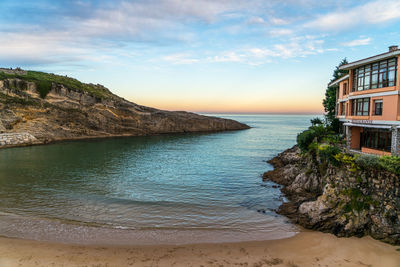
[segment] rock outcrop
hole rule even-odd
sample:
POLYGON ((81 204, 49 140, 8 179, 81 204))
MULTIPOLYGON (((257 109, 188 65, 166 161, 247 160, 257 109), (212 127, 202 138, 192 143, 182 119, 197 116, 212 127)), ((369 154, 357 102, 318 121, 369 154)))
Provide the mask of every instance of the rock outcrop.
POLYGON ((37 83, 27 80, 16 78, 3 78, 0 82, 0 133, 17 133, 26 132, 37 138, 37 142, 44 143, 59 140, 117 136, 133 136, 169 133, 204 132, 249 129, 247 125, 232 120, 200 115, 187 112, 173 112, 160 110, 135 104, 113 94, 105 88, 99 85, 83 84, 101 91, 103 97, 99 97, 96 93, 74 90, 62 84, 52 82, 50 91, 43 97, 37 87, 37 83))
POLYGON ((332 233, 338 236, 360 236, 369 235, 376 239, 393 244, 400 244, 400 177, 392 172, 381 170, 367 170, 355 169, 352 165, 335 166, 321 162, 321 160, 308 154, 301 154, 297 146, 285 151, 268 162, 274 166, 274 170, 264 174, 264 179, 268 179, 285 186, 281 189, 289 201, 280 206, 278 213, 285 215, 293 221, 309 229, 332 233))
POLYGON ((37 140, 35 137, 28 133, 2 133, 4 134, 0 134, 0 146, 3 147, 8 147, 22 145, 27 145, 36 144, 37 140))

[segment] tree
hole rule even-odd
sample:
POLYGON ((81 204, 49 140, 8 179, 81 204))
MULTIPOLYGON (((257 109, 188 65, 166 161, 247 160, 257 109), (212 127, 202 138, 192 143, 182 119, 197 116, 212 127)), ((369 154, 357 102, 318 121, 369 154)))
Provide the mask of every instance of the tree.
POLYGON ((347 74, 348 74, 348 70, 340 70, 339 68, 340 66, 348 64, 347 58, 344 58, 335 69, 333 73, 333 79, 332 77, 331 82, 340 78, 347 74))
POLYGON ((310 121, 312 125, 313 126, 322 125, 323 123, 323 121, 318 117, 316 117, 310 120, 310 121))
MULTIPOLYGON (((332 128, 333 131, 338 132, 339 130, 339 123, 337 119, 335 118, 336 100, 336 93, 338 88, 338 84, 333 86, 328 86, 325 93, 325 99, 323 100, 323 104, 325 112, 325 117, 327 126, 332 128)), ((348 74, 348 70, 340 70, 339 67, 343 65, 348 64, 348 62, 346 58, 344 58, 335 69, 333 73, 333 76, 330 82, 332 82, 342 77, 347 74, 348 74)))

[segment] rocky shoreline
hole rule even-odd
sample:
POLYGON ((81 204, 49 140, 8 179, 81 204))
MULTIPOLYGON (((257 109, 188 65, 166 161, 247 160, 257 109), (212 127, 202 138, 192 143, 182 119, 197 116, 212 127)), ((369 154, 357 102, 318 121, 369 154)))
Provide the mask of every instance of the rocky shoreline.
POLYGON ((349 165, 339 166, 334 166, 323 161, 314 155, 300 153, 300 149, 294 146, 268 161, 275 169, 265 173, 263 179, 272 181, 283 186, 281 190, 289 201, 280 206, 278 213, 286 216, 293 222, 309 229, 332 233, 340 237, 359 236, 369 235, 374 238, 392 244, 400 245, 400 177, 393 173, 380 170, 356 170, 349 165))

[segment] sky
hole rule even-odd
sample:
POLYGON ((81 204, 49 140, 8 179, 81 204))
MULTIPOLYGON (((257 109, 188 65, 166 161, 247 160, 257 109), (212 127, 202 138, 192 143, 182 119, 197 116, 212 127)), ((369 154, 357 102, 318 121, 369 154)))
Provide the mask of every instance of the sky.
POLYGON ((355 1, 349 0, 297 0, 142 0, 132 1, 110 0, 0 0, 0 67, 18 67, 70 76, 85 82, 102 84, 118 95, 139 104, 169 110, 184 110, 205 113, 323 113, 322 99, 335 67, 344 58, 353 61, 385 52, 390 45, 400 44, 400 0, 390 0, 355 1))

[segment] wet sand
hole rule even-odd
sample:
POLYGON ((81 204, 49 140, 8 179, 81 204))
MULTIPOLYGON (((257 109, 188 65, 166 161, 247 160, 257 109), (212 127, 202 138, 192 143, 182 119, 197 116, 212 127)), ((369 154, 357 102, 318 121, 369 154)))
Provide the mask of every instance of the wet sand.
POLYGON ((6 238, 0 237, 0 266, 118 266, 291 266, 365 266, 400 267, 400 252, 396 250, 399 246, 394 246, 377 241, 369 237, 359 238, 338 238, 333 235, 317 232, 303 231, 294 237, 285 239, 256 242, 228 243, 210 244, 143 246, 85 246, 50 243, 6 238))

